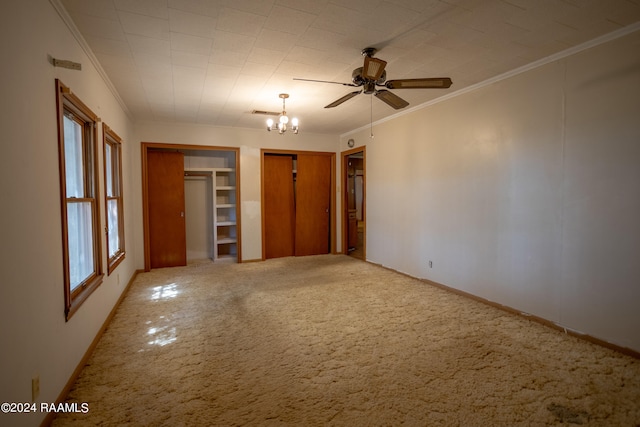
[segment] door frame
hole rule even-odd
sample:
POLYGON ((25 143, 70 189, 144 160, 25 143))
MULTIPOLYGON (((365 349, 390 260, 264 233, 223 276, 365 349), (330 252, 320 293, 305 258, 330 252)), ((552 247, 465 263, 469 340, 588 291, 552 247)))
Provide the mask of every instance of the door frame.
POLYGON ((240 149, 237 147, 190 145, 148 142, 141 142, 142 188, 143 231, 144 263, 144 271, 150 271, 150 249, 149 226, 148 197, 148 175, 147 154, 149 150, 158 149, 164 149, 180 151, 231 151, 235 152, 236 192, 236 222, 237 244, 237 262, 242 263, 241 238, 241 221, 240 202, 241 198, 240 191, 241 187, 240 182, 240 149))
POLYGON ((265 222, 264 199, 264 158, 265 154, 297 155, 321 155, 330 157, 331 168, 330 185, 331 192, 330 199, 330 254, 336 254, 336 189, 336 152, 324 152, 297 150, 275 149, 263 149, 260 150, 260 174, 261 196, 261 214, 262 260, 266 260, 265 222))
POLYGON ((362 216, 364 225, 363 236, 363 260, 366 260, 366 229, 367 225, 366 216, 366 146, 362 146, 341 152, 342 162, 342 171, 341 169, 342 178, 342 253, 348 254, 348 169, 348 157, 353 154, 362 152, 363 156, 363 188, 362 211, 362 216))

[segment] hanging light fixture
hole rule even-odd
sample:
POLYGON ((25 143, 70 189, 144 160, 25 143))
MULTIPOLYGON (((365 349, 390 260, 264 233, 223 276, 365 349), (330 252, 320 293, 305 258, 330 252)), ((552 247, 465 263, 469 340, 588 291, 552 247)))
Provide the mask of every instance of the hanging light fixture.
MULTIPOLYGON (((290 95, 283 93, 278 95, 283 101, 283 106, 282 113, 280 114, 278 122, 274 123, 273 119, 268 119, 266 123, 267 123, 267 131, 277 130, 279 134, 284 134, 288 130, 289 118, 286 114, 285 101, 290 95)), ((299 127, 298 123, 298 119, 294 117, 291 120, 291 129, 294 134, 298 134, 299 127)))

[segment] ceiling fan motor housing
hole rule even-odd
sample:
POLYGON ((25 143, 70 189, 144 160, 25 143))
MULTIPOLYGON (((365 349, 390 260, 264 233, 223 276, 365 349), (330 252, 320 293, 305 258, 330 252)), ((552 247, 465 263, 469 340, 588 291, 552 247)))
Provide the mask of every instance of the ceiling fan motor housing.
POLYGON ((362 66, 358 68, 354 69, 352 73, 352 83, 358 86, 360 86, 364 83, 364 79, 362 76, 362 66))
MULTIPOLYGON (((360 67, 353 70, 352 75, 352 83, 357 86, 361 86, 368 83, 372 85, 374 89, 371 89, 372 91, 375 90, 375 85, 383 85, 386 80, 386 70, 384 71, 379 79, 375 81, 363 77, 363 67, 360 67)), ((367 87, 365 85, 365 93, 372 93, 367 91, 367 87)))

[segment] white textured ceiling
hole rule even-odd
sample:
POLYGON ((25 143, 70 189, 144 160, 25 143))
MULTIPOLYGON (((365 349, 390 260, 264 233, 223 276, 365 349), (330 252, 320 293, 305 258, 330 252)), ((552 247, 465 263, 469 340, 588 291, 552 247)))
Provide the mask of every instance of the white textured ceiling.
POLYGON ((102 66, 135 120, 176 121, 253 128, 264 128, 265 117, 250 114, 252 110, 280 111, 282 104, 278 93, 288 92, 287 113, 300 119, 301 132, 342 133, 367 125, 371 119, 378 120, 398 112, 379 100, 362 94, 333 109, 322 107, 355 89, 339 85, 294 81, 293 77, 350 83, 351 70, 362 65, 361 49, 371 46, 381 49, 375 56, 387 61, 387 79, 449 76, 453 81, 452 88, 444 90, 394 90, 396 94, 410 102, 410 108, 501 74, 640 21, 640 0, 241 0, 60 0, 102 66))

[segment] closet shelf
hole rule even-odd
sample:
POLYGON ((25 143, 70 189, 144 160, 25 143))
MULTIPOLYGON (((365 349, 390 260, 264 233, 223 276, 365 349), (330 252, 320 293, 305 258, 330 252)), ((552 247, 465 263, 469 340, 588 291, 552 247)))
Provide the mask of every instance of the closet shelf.
POLYGON ((221 172, 235 172, 235 168, 213 168, 201 167, 203 168, 197 167, 185 167, 184 170, 186 172, 204 172, 208 173, 221 172))
POLYGON ((232 244, 237 243, 237 239, 235 238, 227 237, 229 238, 219 238, 218 242, 216 243, 221 244, 232 244))
POLYGON ((225 260, 237 259, 237 225, 236 221, 237 181, 236 170, 233 168, 217 168, 214 172, 213 180, 214 202, 214 222, 215 260, 225 260))

